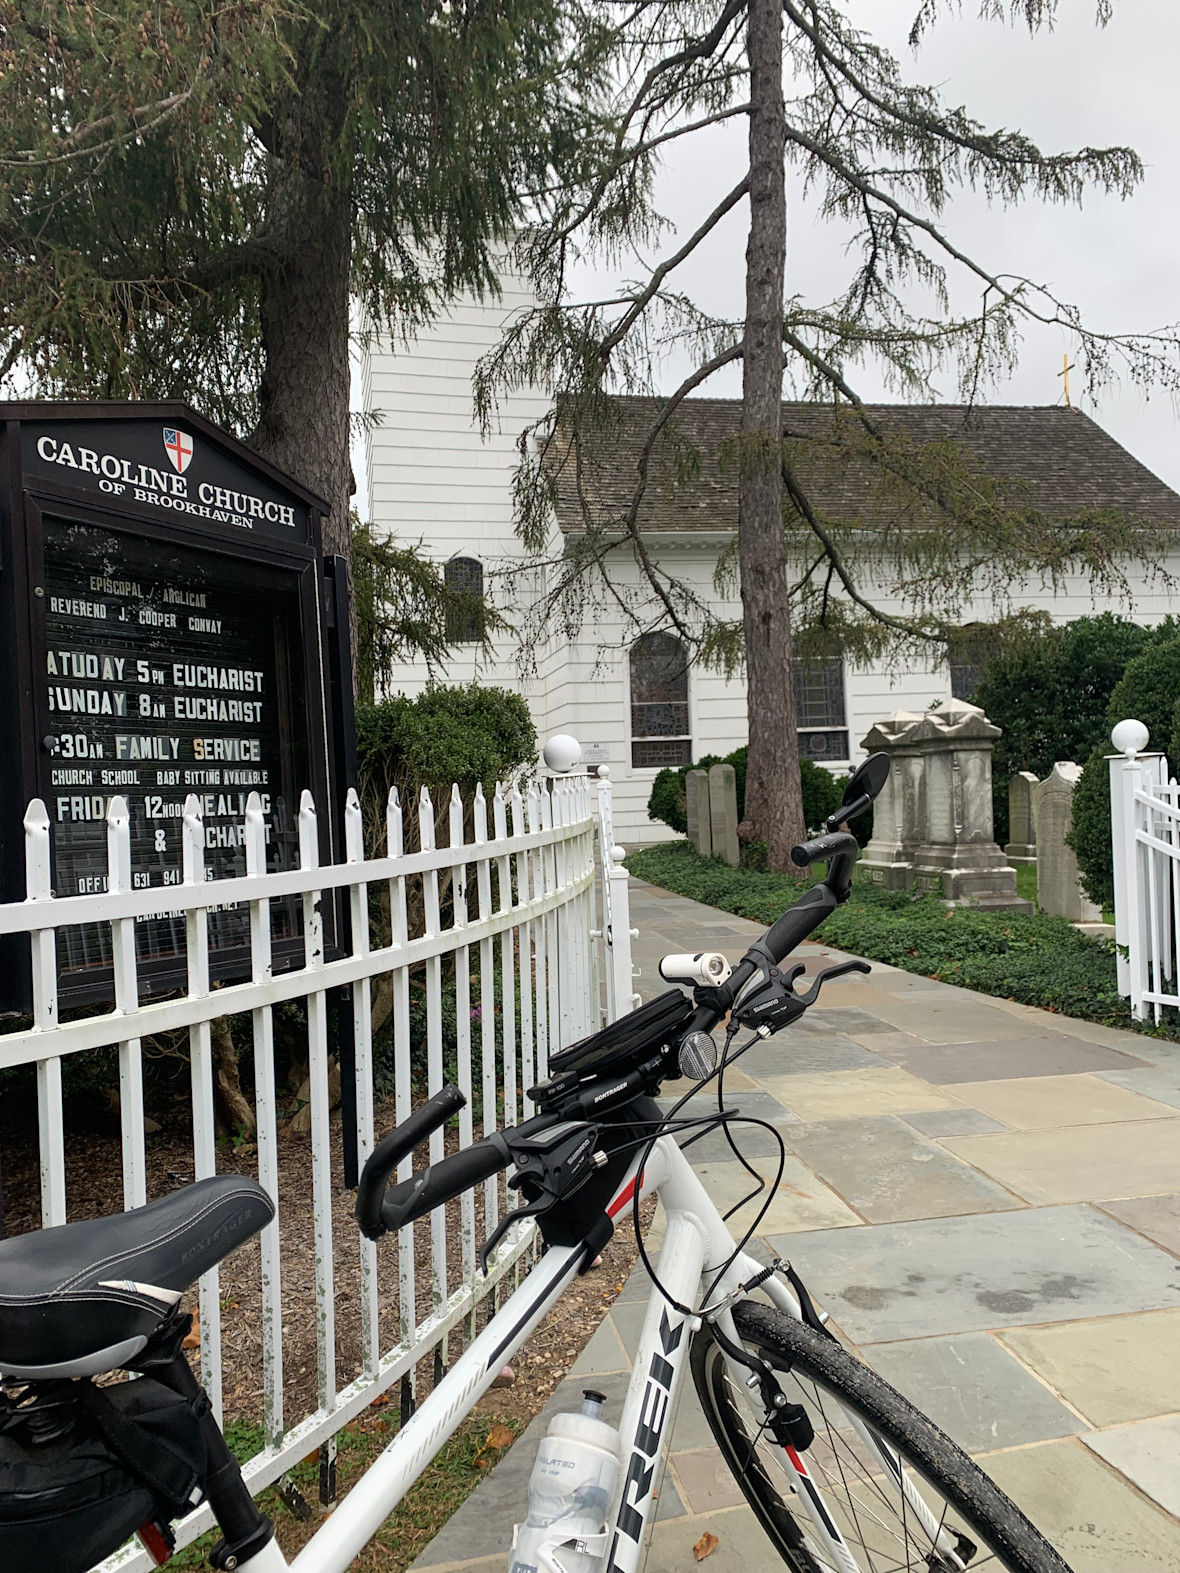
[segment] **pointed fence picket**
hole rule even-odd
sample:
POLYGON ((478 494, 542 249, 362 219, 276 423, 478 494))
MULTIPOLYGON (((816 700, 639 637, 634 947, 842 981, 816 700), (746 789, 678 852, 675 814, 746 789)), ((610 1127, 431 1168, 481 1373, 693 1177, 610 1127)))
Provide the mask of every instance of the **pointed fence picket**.
MULTIPOLYGON (((533 1245, 531 1220, 511 1230, 484 1274, 477 1267, 478 1246, 517 1197, 495 1179, 418 1226, 429 1243, 429 1304, 417 1300, 414 1225, 387 1255, 367 1240, 345 1253, 332 1226, 343 1205, 332 1140, 330 1083, 333 1003, 348 1016, 354 1048, 356 1151, 361 1163, 374 1148, 376 1091, 371 1009, 377 984, 389 987, 383 1089, 394 1094, 385 1122, 404 1121, 417 1099, 453 1076, 468 1098, 456 1132, 460 1146, 531 1113, 528 1089, 545 1074, 551 1055, 632 1006, 619 981, 623 959, 608 952, 602 967, 595 940, 610 932, 610 918, 596 928, 596 863, 611 876, 614 918, 626 920, 626 875, 610 857, 609 784, 575 776, 463 798, 455 787, 446 806, 447 846, 436 847, 436 806, 424 789, 416 805, 418 850, 406 851, 402 803, 392 789, 386 806, 385 855, 367 857, 357 793, 345 801, 345 861, 321 866, 316 805, 304 791, 298 810, 298 867, 267 870, 267 824, 258 793, 246 802, 241 875, 208 880, 201 801, 190 794, 182 812, 182 884, 141 888, 131 880, 129 805, 121 796, 109 800, 107 890, 76 896, 52 892, 52 823, 38 799, 25 815, 27 899, 0 907, 0 935, 29 935, 33 986, 32 1022, 0 1037, 0 1067, 36 1066, 42 1224, 61 1224, 70 1216, 62 1096, 62 1059, 118 1045, 124 1206, 139 1206, 149 1197, 144 1130, 143 1043, 162 1033, 188 1034, 194 1168, 197 1178, 217 1172, 214 1035, 220 1018, 247 1016, 252 1038, 258 1176, 277 1209, 260 1242, 262 1449, 245 1467, 252 1490, 260 1490, 318 1447, 323 1501, 333 1497, 336 1433, 381 1393, 400 1383, 403 1412, 414 1405, 414 1371, 423 1357, 445 1360, 448 1340, 473 1336, 478 1308, 533 1245), (275 1010, 295 1001, 306 1016, 316 1339, 316 1408, 294 1416, 284 1395, 282 1223, 292 1204, 280 1187, 280 1120, 275 1071, 275 1010), (76 925, 93 925, 109 942, 116 1000, 113 1013, 58 1020, 58 936, 76 925), (188 988, 182 997, 140 999, 135 932, 139 923, 176 912, 184 915, 188 988), (215 987, 210 975, 209 915, 233 904, 249 915, 249 975, 215 987), (303 966, 275 974, 271 954, 271 906, 295 899, 302 916, 303 966), (343 1292, 360 1306, 360 1353, 346 1366, 337 1344, 334 1306, 343 1292), (425 1015, 424 1085, 415 1081, 421 1049, 412 1049, 411 1025, 425 1015), (335 912, 336 948, 326 949, 325 912, 335 912), (445 1025, 454 1004, 450 1066, 445 1025), (610 985, 605 1006, 599 991, 600 971, 610 985)), ((222 1310, 219 1273, 214 1269, 200 1281, 201 1376, 219 1416, 223 1405, 222 1310)), ((179 1529, 182 1545, 210 1526, 208 1510, 197 1510, 179 1529)), ((147 1569, 144 1553, 124 1551, 110 1566, 147 1569)), ((430 1161, 443 1157, 442 1131, 430 1140, 430 1161)))

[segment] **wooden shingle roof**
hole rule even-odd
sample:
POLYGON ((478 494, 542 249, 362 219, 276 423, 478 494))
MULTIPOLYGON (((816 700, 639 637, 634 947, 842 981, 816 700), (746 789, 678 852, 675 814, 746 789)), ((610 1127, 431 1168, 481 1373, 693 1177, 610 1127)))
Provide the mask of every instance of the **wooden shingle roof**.
MULTIPOLYGON (((1130 523, 1180 531, 1180 497, 1084 413, 1065 407, 927 405, 872 405, 866 411, 882 435, 899 435, 915 446, 949 440, 959 445, 970 468, 1011 486, 1011 500, 1062 520, 1097 510, 1116 510, 1130 523)), ((731 451, 741 423, 737 400, 686 399, 654 451, 639 522, 643 529, 668 532, 733 531, 737 521, 737 482, 731 451), (697 455, 685 473, 684 451, 697 455)), ((572 459, 559 431, 549 459, 557 468, 557 523, 565 534, 585 528, 584 504, 594 525, 609 528, 624 514, 633 493, 640 449, 662 402, 654 398, 622 397, 613 401, 617 418, 582 447, 582 498, 574 481, 572 459)), ((884 506, 878 466, 841 445, 840 432, 849 430, 851 411, 817 403, 787 402, 783 406, 783 435, 795 441, 794 460, 811 502, 820 514, 851 524, 878 520, 884 506)))

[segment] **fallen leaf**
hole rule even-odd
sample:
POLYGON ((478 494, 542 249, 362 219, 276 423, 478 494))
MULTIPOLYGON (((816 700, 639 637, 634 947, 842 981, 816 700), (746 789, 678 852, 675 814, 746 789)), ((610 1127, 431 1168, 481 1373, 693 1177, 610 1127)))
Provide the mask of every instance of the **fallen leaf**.
POLYGON ((192 1327, 183 1340, 182 1349, 188 1350, 199 1349, 201 1344, 200 1325, 199 1316, 194 1313, 192 1327))
POLYGON ((495 1423, 473 1458, 474 1465, 480 1469, 490 1468, 494 1460, 488 1454, 501 1450, 514 1440, 514 1434, 511 1429, 499 1423, 495 1423))
POLYGON ((704 1560, 716 1549, 719 1543, 718 1537, 711 1532, 706 1531, 693 1547, 693 1554, 696 1561, 704 1560))

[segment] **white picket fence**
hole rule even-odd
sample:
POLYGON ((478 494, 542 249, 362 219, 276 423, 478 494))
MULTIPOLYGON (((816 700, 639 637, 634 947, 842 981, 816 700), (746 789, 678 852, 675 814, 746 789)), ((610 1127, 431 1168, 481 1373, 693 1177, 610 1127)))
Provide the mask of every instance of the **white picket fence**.
MULTIPOLYGON (((485 1276, 477 1270, 476 1196, 461 1199, 458 1273, 443 1208, 417 1226, 429 1233, 430 1311, 417 1314, 413 1225, 397 1241, 397 1341, 382 1342, 377 1248, 357 1235, 360 1279, 346 1290, 360 1298, 362 1354, 358 1371, 340 1372, 333 1316, 342 1268, 334 1251, 328 1021, 329 990, 348 990, 354 1043, 357 1143, 362 1164, 375 1140, 370 990, 374 979, 390 974, 396 1119, 411 1112, 411 971, 424 975, 428 1092, 444 1079, 444 989, 453 996, 458 1082, 469 1101, 460 1118, 459 1144, 473 1142, 472 1093, 482 1093, 482 1134, 530 1114, 527 1089, 546 1074, 549 1055, 632 1007, 626 872, 613 854, 609 782, 573 776, 473 800, 466 840, 464 805, 455 787, 448 806, 448 845, 436 846, 434 805, 424 790, 418 804, 419 848, 406 852, 398 793, 388 795, 385 857, 365 857, 358 795, 349 791, 345 813, 347 860, 320 867, 315 805, 305 791, 298 817, 299 868, 267 872, 263 805, 252 793, 245 814, 245 876, 207 881, 200 803, 194 795, 184 805, 183 884, 139 890, 131 885, 129 811, 123 798, 112 799, 107 817, 108 889, 100 894, 54 897, 51 887, 51 826, 44 804, 35 799, 25 817, 27 900, 0 906, 0 935, 29 934, 33 962, 34 1025, 0 1037, 0 1067, 36 1064, 43 1225, 63 1224, 68 1214, 61 1061, 118 1043, 124 1206, 147 1201, 142 1040, 180 1029, 187 1031, 191 1076, 193 1155, 196 1178, 215 1173, 217 1162, 211 1022, 248 1012, 252 1025, 258 1176, 280 1211, 261 1239, 261 1358, 265 1447, 245 1468, 252 1491, 279 1480, 293 1463, 321 1449, 321 1490, 332 1489, 335 1433, 446 1341, 457 1328, 474 1331, 476 1308, 531 1245, 531 1221, 510 1231, 485 1276), (281 1220, 288 1200, 280 1194, 273 1014, 290 1000, 304 1003, 309 1060, 318 1404, 310 1414, 287 1415, 284 1402, 281 1220), (62 1022, 58 1015, 58 931, 82 923, 108 928, 115 992, 115 1012, 62 1022), (136 953, 136 922, 182 912, 186 926, 188 990, 184 997, 141 1002, 136 953), (250 979, 211 988, 208 930, 211 913, 232 904, 249 907, 250 979), (271 903, 294 898, 302 907, 303 968, 272 972, 271 903), (348 953, 330 960, 325 951, 322 907, 342 891, 352 920, 348 953), (373 943, 368 890, 383 883, 389 892, 389 943, 373 943), (409 934, 406 883, 422 901, 422 933, 409 934), (449 875, 453 922, 441 928, 440 878, 449 875), (605 916, 596 922, 596 838, 605 916)), ((222 1330, 219 1275, 213 1270, 200 1283, 201 1375, 219 1416, 222 1408, 222 1330)), ((484 1186, 484 1227, 491 1232, 504 1194, 494 1179, 484 1186)), ((182 1525, 181 1544, 212 1525, 207 1511, 198 1511, 182 1525)), ((129 1571, 150 1566, 144 1553, 123 1552, 110 1564, 129 1571)), ((430 1139, 431 1162, 443 1156, 443 1132, 430 1139)))
POLYGON ((1119 992, 1129 997, 1133 1016, 1158 1021, 1165 1006, 1180 1009, 1180 786, 1170 776, 1164 754, 1144 752, 1149 739, 1147 728, 1137 721, 1123 721, 1112 732, 1112 742, 1123 752, 1109 759, 1118 982, 1119 992))

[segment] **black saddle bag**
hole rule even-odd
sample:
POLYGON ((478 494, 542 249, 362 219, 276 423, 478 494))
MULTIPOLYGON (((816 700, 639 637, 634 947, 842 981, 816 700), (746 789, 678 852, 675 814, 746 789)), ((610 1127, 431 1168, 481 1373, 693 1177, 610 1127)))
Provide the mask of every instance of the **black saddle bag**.
POLYGON ((5 1573, 86 1573, 150 1521, 164 1526, 199 1502, 207 1462, 200 1421, 209 1404, 205 1394, 187 1400, 147 1377, 100 1389, 85 1381, 57 1384, 41 1405, 0 1405, 0 1568, 5 1573), (37 1438, 59 1431, 52 1441, 37 1438))

